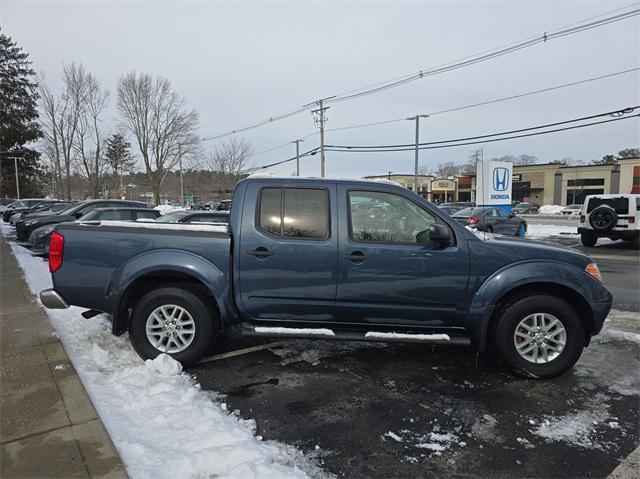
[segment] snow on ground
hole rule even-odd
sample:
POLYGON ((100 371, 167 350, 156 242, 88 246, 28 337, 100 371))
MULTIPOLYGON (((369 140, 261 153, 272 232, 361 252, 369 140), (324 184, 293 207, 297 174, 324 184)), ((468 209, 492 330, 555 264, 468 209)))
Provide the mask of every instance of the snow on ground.
MULTIPOLYGON (((109 322, 101 315, 88 320, 80 316, 81 308, 72 308, 67 310, 46 310, 49 317, 125 464, 129 475, 132 479, 145 478, 233 477, 244 478, 299 478, 324 475, 295 448, 272 441, 261 441, 255 436, 256 426, 254 420, 244 420, 227 411, 222 397, 202 391, 192 378, 182 371, 181 365, 165 354, 144 363, 133 350, 126 336, 116 337, 111 334, 109 322)), ((31 254, 22 246, 11 243, 11 247, 34 294, 52 286, 47 263, 31 254)), ((10 229, 2 224, 2 231, 6 236, 10 229)))
POLYGON ((577 235, 577 226, 573 225, 564 225, 542 224, 528 224, 526 238, 540 238, 554 236, 560 236, 577 235))
POLYGON ((545 205, 539 208, 539 214, 559 214, 561 210, 565 208, 565 207, 558 205, 545 205))

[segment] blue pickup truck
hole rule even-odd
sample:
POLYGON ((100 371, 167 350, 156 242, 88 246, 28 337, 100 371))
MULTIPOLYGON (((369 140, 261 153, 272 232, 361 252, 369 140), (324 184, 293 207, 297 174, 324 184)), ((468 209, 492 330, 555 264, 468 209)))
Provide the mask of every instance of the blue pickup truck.
POLYGON ((562 374, 574 365, 592 336, 600 332, 613 300, 603 284, 597 266, 589 257, 569 249, 514 237, 492 235, 480 236, 412 192, 389 182, 351 180, 251 177, 240 182, 235 189, 229 225, 181 225, 142 223, 61 224, 51 239, 49 260, 54 287, 39 294, 47 308, 65 308, 71 305, 87 308, 86 317, 102 312, 112 316, 114 335, 128 332, 134 348, 144 358, 153 358, 164 351, 188 366, 209 353, 224 333, 241 330, 244 335, 277 337, 463 345, 470 345, 480 352, 491 352, 516 374, 546 379, 562 374))

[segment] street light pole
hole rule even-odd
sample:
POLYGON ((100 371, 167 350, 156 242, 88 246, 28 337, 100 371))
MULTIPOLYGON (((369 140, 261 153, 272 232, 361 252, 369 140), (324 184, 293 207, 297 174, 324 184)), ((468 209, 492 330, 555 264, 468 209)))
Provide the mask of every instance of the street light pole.
POLYGON ((18 172, 18 166, 17 161, 18 159, 19 158, 14 156, 14 164, 15 172, 16 186, 16 190, 17 198, 15 199, 20 199, 19 181, 18 172))
POLYGON ((407 118, 407 120, 415 120, 415 154, 414 177, 414 192, 419 195, 418 189, 419 179, 418 181, 419 159, 419 134, 420 130, 419 123, 420 118, 426 118, 430 115, 417 115, 413 117, 407 118))
POLYGON ((299 143, 305 141, 303 140, 299 139, 291 142, 296 144, 296 176, 300 176, 299 156, 299 143))

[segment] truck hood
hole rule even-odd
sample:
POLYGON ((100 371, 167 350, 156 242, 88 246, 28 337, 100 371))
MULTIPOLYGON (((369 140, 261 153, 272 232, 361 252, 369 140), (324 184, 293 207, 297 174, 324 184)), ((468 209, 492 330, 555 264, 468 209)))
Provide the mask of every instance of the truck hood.
POLYGON ((582 253, 567 247, 546 242, 518 238, 493 234, 487 234, 485 239, 482 234, 476 236, 481 240, 483 253, 503 256, 505 260, 511 261, 540 260, 548 260, 561 262, 571 264, 583 269, 587 265, 593 261, 590 257, 582 253))

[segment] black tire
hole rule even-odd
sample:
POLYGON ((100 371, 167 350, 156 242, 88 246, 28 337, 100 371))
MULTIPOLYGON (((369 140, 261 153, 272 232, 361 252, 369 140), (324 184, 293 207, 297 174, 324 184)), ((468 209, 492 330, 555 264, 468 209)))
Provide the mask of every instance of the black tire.
POLYGON ((489 225, 485 227, 485 232, 488 233, 493 233, 493 227, 489 225))
POLYGON ((520 376, 539 379, 546 379, 559 376, 571 369, 580 357, 585 343, 585 331, 574 308, 558 297, 542 294, 522 297, 504 306, 497 311, 497 320, 494 324, 492 342, 493 351, 499 361, 506 365, 511 371, 520 376), (557 357, 545 363, 532 363, 519 354, 514 343, 514 335, 519 324, 522 320, 533 313, 547 313, 560 320, 566 332, 566 342, 563 350, 557 357))
POLYGON ((589 218, 589 223, 593 228, 594 230, 603 231, 610 231, 617 223, 618 219, 616 211, 611 207, 607 205, 601 205, 591 211, 589 218))
POLYGON ((596 245, 597 241, 598 238, 596 234, 591 232, 584 232, 584 230, 581 234, 581 244, 587 247, 593 247, 596 245))
POLYGON ((156 348, 149 340, 146 333, 146 322, 153 311, 160 306, 169 305, 177 305, 186 310, 192 316, 195 326, 195 335, 192 341, 184 350, 169 354, 184 366, 192 365, 207 354, 220 331, 219 320, 215 311, 206 300, 186 289, 173 287, 165 287, 150 292, 143 296, 136 304, 133 310, 130 328, 130 340, 137 353, 144 359, 153 359, 164 351, 156 348))

